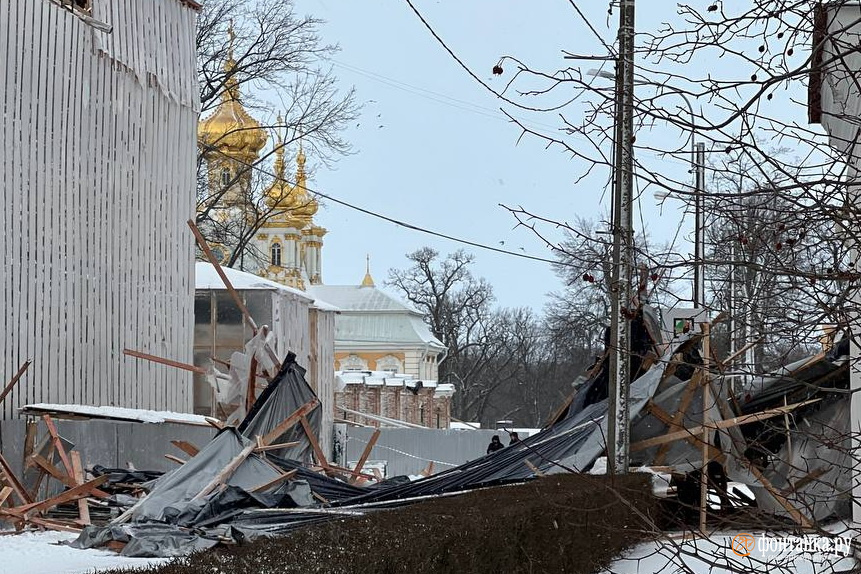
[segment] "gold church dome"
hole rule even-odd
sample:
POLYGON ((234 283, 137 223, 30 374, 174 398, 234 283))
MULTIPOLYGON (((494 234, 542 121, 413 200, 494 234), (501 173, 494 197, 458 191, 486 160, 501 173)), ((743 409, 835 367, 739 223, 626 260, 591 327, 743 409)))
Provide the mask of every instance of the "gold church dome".
POLYGON ((231 27, 227 30, 230 37, 230 45, 224 69, 226 75, 225 90, 220 97, 220 102, 215 110, 210 116, 199 123, 198 136, 200 143, 206 147, 213 147, 230 157, 249 162, 257 157, 267 140, 267 133, 253 117, 242 107, 238 81, 235 76, 236 62, 233 57, 233 40, 235 36, 231 27))
POLYGON ((271 209, 281 212, 272 219, 272 224, 285 223, 293 227, 302 228, 309 224, 319 208, 318 203, 306 189, 305 155, 301 147, 297 156, 297 165, 296 184, 292 186, 285 180, 284 147, 279 134, 276 150, 275 171, 275 180, 265 192, 266 202, 271 209))

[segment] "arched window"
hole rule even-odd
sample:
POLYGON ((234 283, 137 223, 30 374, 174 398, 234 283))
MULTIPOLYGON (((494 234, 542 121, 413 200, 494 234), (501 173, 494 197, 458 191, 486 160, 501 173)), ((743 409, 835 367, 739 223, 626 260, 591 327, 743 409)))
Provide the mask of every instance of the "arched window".
POLYGON ((271 265, 276 266, 281 266, 282 261, 281 254, 282 256, 282 251, 280 243, 273 243, 271 247, 270 255, 270 259, 271 265))
POLYGON ((402 365, 399 359, 392 355, 386 355, 386 356, 376 361, 376 370, 390 372, 396 374, 402 371, 402 365))
POLYGON ((231 174, 229 169, 225 167, 225 168, 222 169, 221 174, 221 183, 223 186, 227 186, 230 182, 231 178, 231 174))
POLYGON ((368 366, 367 361, 354 354, 352 354, 339 361, 339 370, 346 371, 368 371, 368 366))

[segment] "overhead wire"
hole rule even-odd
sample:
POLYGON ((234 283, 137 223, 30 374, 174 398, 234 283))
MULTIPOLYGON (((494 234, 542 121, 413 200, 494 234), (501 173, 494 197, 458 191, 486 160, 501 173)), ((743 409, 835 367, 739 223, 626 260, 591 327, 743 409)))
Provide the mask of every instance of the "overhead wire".
MULTIPOLYGON (((312 194, 337 204, 359 212, 388 222, 407 229, 477 248, 498 253, 554 265, 574 266, 562 261, 508 250, 481 243, 423 227, 394 218, 337 198, 328 194, 304 185, 303 189, 312 194)), ((231 160, 250 169, 293 186, 295 186, 296 182, 280 176, 257 164, 250 163, 231 157, 231 160)), ((227 156, 223 151, 215 149, 211 151, 227 156)))

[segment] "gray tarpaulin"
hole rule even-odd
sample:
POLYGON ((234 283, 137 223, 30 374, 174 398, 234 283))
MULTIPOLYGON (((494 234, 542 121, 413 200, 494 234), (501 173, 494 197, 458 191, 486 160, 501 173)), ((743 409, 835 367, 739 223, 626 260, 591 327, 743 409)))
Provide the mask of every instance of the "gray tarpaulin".
MULTIPOLYGON (((254 440, 256 436, 264 436, 281 422, 309 401, 316 399, 316 395, 304 377, 306 371, 295 362, 295 354, 289 353, 279 373, 261 394, 251 411, 239 427, 239 431, 247 438, 254 440)), ((282 458, 308 462, 312 451, 311 445, 301 425, 296 424, 274 443, 299 442, 297 446, 279 450, 272 453, 282 458)), ((321 414, 321 407, 319 403, 306 417, 316 438, 320 434, 321 414)))
MULTIPOLYGON (((190 501, 238 455, 251 441, 240 435, 235 429, 227 428, 221 432, 197 454, 180 467, 156 481, 152 490, 137 506, 132 515, 132 520, 166 520, 185 511, 190 501)), ((282 473, 253 453, 247 458, 225 482, 230 485, 250 490, 277 478, 282 473)))

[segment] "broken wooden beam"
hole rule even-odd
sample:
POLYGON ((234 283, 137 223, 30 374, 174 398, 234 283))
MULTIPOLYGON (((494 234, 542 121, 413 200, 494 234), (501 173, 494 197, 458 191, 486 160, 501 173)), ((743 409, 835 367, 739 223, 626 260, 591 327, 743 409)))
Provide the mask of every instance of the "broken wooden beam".
POLYGON ((170 443, 180 450, 192 457, 196 456, 199 452, 199 448, 187 441, 183 440, 171 440, 170 443))
POLYGON ((215 476, 206 485, 199 493, 192 498, 193 501, 203 498, 209 494, 228 479, 237 468, 244 462, 257 446, 256 442, 253 442, 245 447, 215 476))
POLYGON ((300 418, 300 422, 307 437, 311 445, 318 462, 323 468, 328 468, 328 462, 312 429, 305 415, 300 418))
MULTIPOLYGON (((80 452, 72 450, 71 455, 72 466, 74 473, 74 478, 78 485, 82 485, 86 482, 85 479, 80 452)), ((80 524, 89 525, 91 522, 87 501, 84 497, 78 500, 80 524)))
POLYGON ((762 473, 758 468, 746 461, 742 460, 743 465, 751 472, 757 480, 777 501, 787 512, 794 521, 801 526, 807 528, 811 528, 812 524, 809 518, 803 514, 800 510, 790 503, 788 499, 779 492, 762 473))
POLYGON ((123 350, 123 354, 129 356, 149 361, 187 371, 204 375, 209 374, 207 370, 201 367, 191 364, 184 363, 134 350, 125 348, 123 350))
POLYGON ((361 473, 363 467, 370 455, 372 450, 380 435, 380 430, 376 429, 369 440, 354 470, 354 472, 358 474, 361 473))
POLYGON ((273 487, 293 478, 297 473, 295 469, 288 472, 282 474, 274 479, 253 488, 249 492, 253 493, 268 490, 273 487))
POLYGON ((56 428, 49 414, 45 414, 43 417, 54 445, 59 455, 67 474, 72 477, 73 471, 71 464, 56 428))
POLYGON ((262 441, 264 446, 268 446, 281 437, 284 433, 301 420, 301 418, 309 413, 319 404, 319 400, 315 398, 300 407, 286 418, 263 437, 262 441))
POLYGON ((82 497, 90 496, 97 487, 100 486, 108 480, 108 475, 104 475, 65 491, 58 495, 45 500, 10 509, 0 511, 10 513, 14 515, 20 515, 29 520, 35 514, 42 512, 58 505, 77 500, 82 497))
POLYGON ((669 433, 665 435, 644 440, 631 444, 630 451, 635 452, 674 441, 691 437, 699 437, 706 430, 716 430, 740 425, 775 417, 798 408, 820 401, 822 399, 813 399, 782 407, 778 407, 757 413, 735 417, 731 419, 711 422, 705 427, 701 425, 669 433))
POLYGON ((9 382, 5 385, 3 389, 0 393, 0 403, 4 402, 3 401, 16 385, 28 368, 32 363, 32 360, 27 360, 20 366, 18 370, 9 382))
POLYGON ((10 487, 12 487, 15 493, 23 503, 28 504, 33 502, 33 500, 14 473, 5 458, 0 453, 0 469, 8 482, 10 487))
POLYGON ((170 454, 165 454, 163 455, 166 459, 181 465, 185 465, 186 461, 180 458, 170 454))
POLYGON ((292 441, 294 442, 279 443, 268 445, 260 445, 255 448, 255 452, 264 452, 274 450, 280 450, 286 448, 291 448, 299 445, 301 443, 297 441, 292 441))

